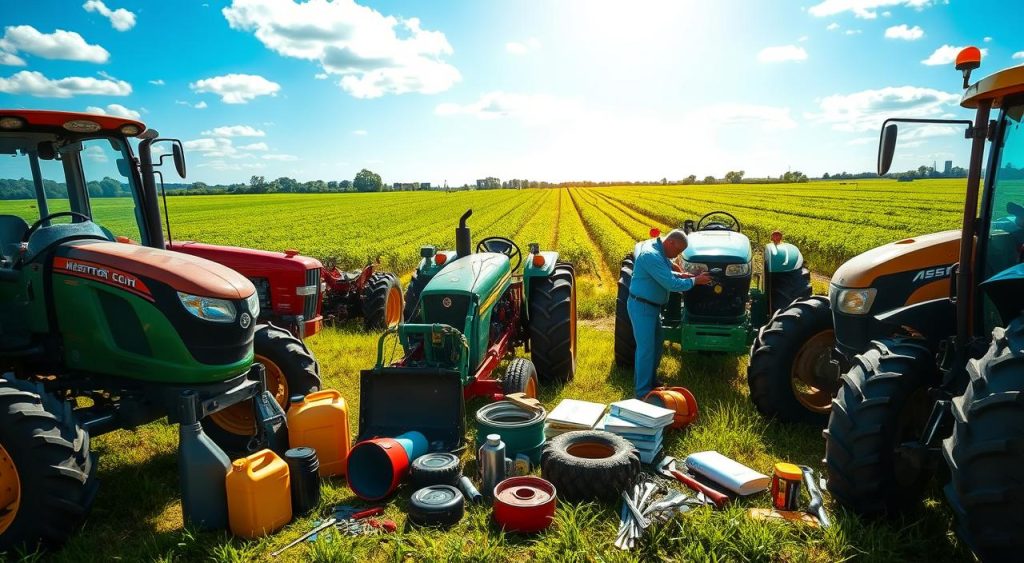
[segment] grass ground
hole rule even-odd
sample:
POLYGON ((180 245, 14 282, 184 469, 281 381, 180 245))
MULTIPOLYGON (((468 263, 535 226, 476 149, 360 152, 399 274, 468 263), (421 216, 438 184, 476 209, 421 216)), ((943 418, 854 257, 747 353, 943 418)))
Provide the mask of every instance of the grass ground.
MULTIPOLYGON (((750 520, 745 513, 746 507, 768 507, 771 503, 765 494, 737 502, 731 509, 717 513, 705 508, 680 517, 657 530, 637 552, 623 553, 613 547, 619 506, 599 504, 559 504, 555 525, 540 535, 523 537, 504 534, 489 521, 490 509, 473 506, 460 524, 448 532, 404 530, 394 536, 351 538, 328 534, 315 543, 300 545, 279 558, 286 561, 403 561, 408 560, 487 561, 555 560, 560 561, 648 560, 727 561, 955 560, 967 558, 950 530, 950 518, 936 486, 918 512, 904 520, 865 522, 830 505, 836 525, 828 531, 750 520)), ((56 561, 244 561, 269 559, 269 553, 314 526, 316 515, 297 520, 281 531, 259 541, 237 540, 224 533, 196 533, 182 528, 176 468, 176 428, 157 422, 132 432, 120 431, 93 440, 99 459, 100 495, 85 526, 64 549, 52 555, 56 561)), ((680 457, 688 453, 713 448, 765 473, 775 461, 786 460, 820 469, 823 446, 819 429, 768 422, 758 416, 747 399, 743 358, 683 354, 670 349, 661 366, 660 377, 692 389, 701 408, 700 419, 688 429, 666 436, 667 453, 680 457)), ((550 409, 563 397, 609 402, 629 395, 632 388, 631 373, 613 367, 611 320, 585 322, 580 332, 580 364, 575 380, 564 387, 542 389, 541 398, 550 409)), ((374 362, 376 336, 349 329, 328 329, 308 341, 322 364, 324 383, 342 391, 348 401, 352 431, 356 429, 358 408, 357 373, 374 362)), ((326 514, 331 506, 355 500, 341 478, 326 481, 319 513, 326 514)), ((405 525, 403 509, 411 491, 404 487, 387 508, 386 516, 405 525)), ((465 455, 467 473, 474 469, 470 453, 465 455)), ((483 403, 472 403, 466 411, 471 414, 483 403)))

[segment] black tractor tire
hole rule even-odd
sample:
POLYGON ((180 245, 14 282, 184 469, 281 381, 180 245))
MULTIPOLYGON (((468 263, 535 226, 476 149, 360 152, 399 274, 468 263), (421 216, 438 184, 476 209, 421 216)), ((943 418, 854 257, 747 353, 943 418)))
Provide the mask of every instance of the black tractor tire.
MULTIPOLYGON (((261 324, 256 327, 254 337, 254 349, 256 360, 266 367, 268 389, 283 410, 288 411, 290 396, 305 395, 322 389, 318 363, 303 342, 287 331, 272 324, 261 324)), ((204 418, 201 423, 205 433, 232 458, 247 455, 260 448, 254 439, 256 435, 256 427, 252 401, 246 401, 204 418)))
POLYGON ((788 272, 771 273, 771 288, 769 297, 772 312, 784 309, 798 299, 806 299, 812 296, 813 292, 809 268, 802 267, 788 272))
POLYGON ((614 357, 616 365, 622 368, 633 368, 635 360, 636 343, 627 307, 630 286, 634 263, 634 255, 630 253, 624 257, 621 266, 617 286, 614 332, 614 357))
POLYGON ((827 424, 833 393, 830 389, 814 387, 805 383, 816 370, 830 369, 829 361, 834 342, 834 325, 828 297, 813 296, 807 299, 794 301, 789 307, 777 311, 766 325, 760 328, 750 350, 747 369, 747 378, 751 401, 763 416, 786 422, 812 424, 821 429, 827 424), (801 368, 809 372, 803 380, 796 371, 801 368), (798 395, 802 390, 811 396, 798 395), (805 404, 800 398, 804 398, 810 404, 805 404))
POLYGON ((1024 550, 1024 507, 1024 481, 1020 480, 1024 463, 1024 373, 1024 317, 1018 317, 1005 328, 995 328, 989 351, 980 360, 968 362, 970 382, 963 395, 952 400, 953 432, 943 443, 943 453, 950 470, 951 480, 944 490, 956 517, 958 534, 982 561, 1019 561, 1024 550))
POLYGON ((558 263, 550 276, 533 278, 530 283, 529 298, 529 330, 531 357, 541 382, 567 383, 573 379, 576 367, 577 334, 575 274, 570 264, 558 263))
POLYGON ((508 365, 502 384, 504 394, 523 393, 528 397, 533 398, 537 398, 538 382, 538 373, 533 363, 529 360, 525 358, 513 358, 508 365))
POLYGON ((914 463, 911 457, 902 454, 901 444, 918 440, 932 408, 926 389, 939 381, 939 376, 934 355, 920 339, 896 337, 873 342, 867 351, 855 357, 852 368, 842 376, 842 386, 834 401, 827 429, 823 432, 826 440, 825 461, 828 478, 828 489, 834 499, 848 509, 863 516, 876 516, 897 514, 920 502, 935 468, 927 463, 914 463))
POLYGON ((620 500, 620 493, 632 485, 641 468, 639 455, 633 444, 624 438, 604 431, 573 431, 553 437, 543 449, 541 456, 542 477, 551 482, 555 487, 560 499, 569 501, 620 500))
MULTIPOLYGON (((91 455, 89 433, 78 424, 69 402, 61 401, 46 392, 41 385, 11 378, 0 378, 0 444, 6 454, 0 475, 15 474, 20 488, 20 501, 13 519, 0 535, 0 551, 23 549, 31 552, 39 547, 56 547, 65 542, 74 532, 88 513, 98 487, 95 471, 95 462, 91 455)), ((0 508, 6 514, 9 506, 0 508)))
POLYGON ((364 287, 361 297, 361 307, 363 318, 364 329, 368 331, 381 331, 401 321, 402 313, 398 312, 398 318, 388 319, 389 301, 395 299, 399 299, 398 311, 404 311, 402 300, 402 289, 399 279, 392 273, 377 272, 370 277, 364 287))
POLYGON ((429 279, 425 278, 421 278, 415 270, 412 275, 404 297, 403 318, 405 322, 412 322, 412 318, 419 304, 420 296, 429 279))

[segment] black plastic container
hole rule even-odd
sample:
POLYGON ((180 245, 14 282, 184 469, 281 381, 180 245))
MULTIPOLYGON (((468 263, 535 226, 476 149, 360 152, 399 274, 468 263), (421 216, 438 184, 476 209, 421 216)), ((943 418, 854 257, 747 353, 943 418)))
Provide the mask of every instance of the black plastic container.
POLYGON ((296 447, 286 451, 285 459, 289 467, 292 504, 293 513, 297 515, 307 514, 319 504, 321 496, 321 481, 319 473, 319 463, 315 449, 307 447, 296 447))

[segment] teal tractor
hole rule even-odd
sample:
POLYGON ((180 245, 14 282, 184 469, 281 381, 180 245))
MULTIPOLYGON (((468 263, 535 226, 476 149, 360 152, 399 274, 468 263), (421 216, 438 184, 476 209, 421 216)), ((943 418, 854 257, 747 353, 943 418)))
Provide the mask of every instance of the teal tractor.
MULTIPOLYGON (((747 352, 759 328, 766 324, 772 312, 788 305, 796 299, 811 296, 810 273, 797 246, 782 241, 781 231, 772 232, 770 243, 763 248, 763 277, 753 272, 754 255, 749 238, 744 234, 737 218, 725 211, 714 211, 705 215, 698 221, 686 220, 682 228, 687 233, 688 245, 673 267, 678 271, 693 275, 708 272, 714 281, 709 285, 697 286, 685 293, 672 293, 663 310, 663 332, 666 341, 679 344, 683 351, 742 355, 747 352)), ((623 259, 619 277, 615 324, 615 362, 621 367, 633 367, 636 344, 626 306, 633 272, 634 258, 639 249, 640 244, 623 259)), ((656 237, 661 233, 652 228, 651 236, 656 237)))
POLYGON ((505 237, 489 237, 479 241, 473 253, 468 220, 471 210, 461 217, 454 251, 425 246, 421 250, 421 260, 408 289, 407 321, 388 329, 379 340, 377 366, 361 373, 360 438, 397 435, 413 429, 425 434, 434 450, 452 450, 462 445, 465 401, 478 396, 494 401, 514 392, 536 397, 539 383, 565 383, 572 379, 576 364, 576 305, 575 274, 571 265, 558 261, 558 252, 542 251, 532 242, 525 260, 520 247, 505 237), (531 359, 512 357, 519 346, 531 353, 531 359), (384 359, 390 350, 395 355, 399 343, 403 353, 401 359, 384 359), (505 359, 510 359, 502 377, 496 377, 496 370, 505 359))

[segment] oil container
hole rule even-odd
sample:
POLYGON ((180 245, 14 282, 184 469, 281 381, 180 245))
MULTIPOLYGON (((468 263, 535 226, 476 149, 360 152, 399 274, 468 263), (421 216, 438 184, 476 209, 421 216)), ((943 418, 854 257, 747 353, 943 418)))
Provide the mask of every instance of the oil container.
POLYGON ((331 388, 304 395, 291 397, 291 404, 287 413, 289 444, 291 448, 307 447, 315 449, 319 463, 319 475, 325 476, 345 475, 346 461, 350 447, 350 440, 347 405, 340 392, 331 388))
POLYGON ((290 488, 290 477, 288 464, 268 448, 234 461, 226 479, 229 525, 231 531, 234 535, 245 538, 256 538, 273 532, 287 524, 292 519, 292 502, 290 488))
POLYGON ((285 457, 289 470, 291 486, 292 507, 294 515, 305 515, 319 504, 321 496, 321 482, 319 474, 319 464, 315 450, 307 447, 299 447, 287 450, 285 457))
POLYGON ((201 424, 196 420, 195 392, 190 390, 182 393, 179 405, 181 415, 179 427, 179 476, 181 481, 183 518, 187 524, 199 530, 224 530, 228 524, 227 498, 224 476, 228 473, 230 466, 230 458, 203 432, 201 424))

